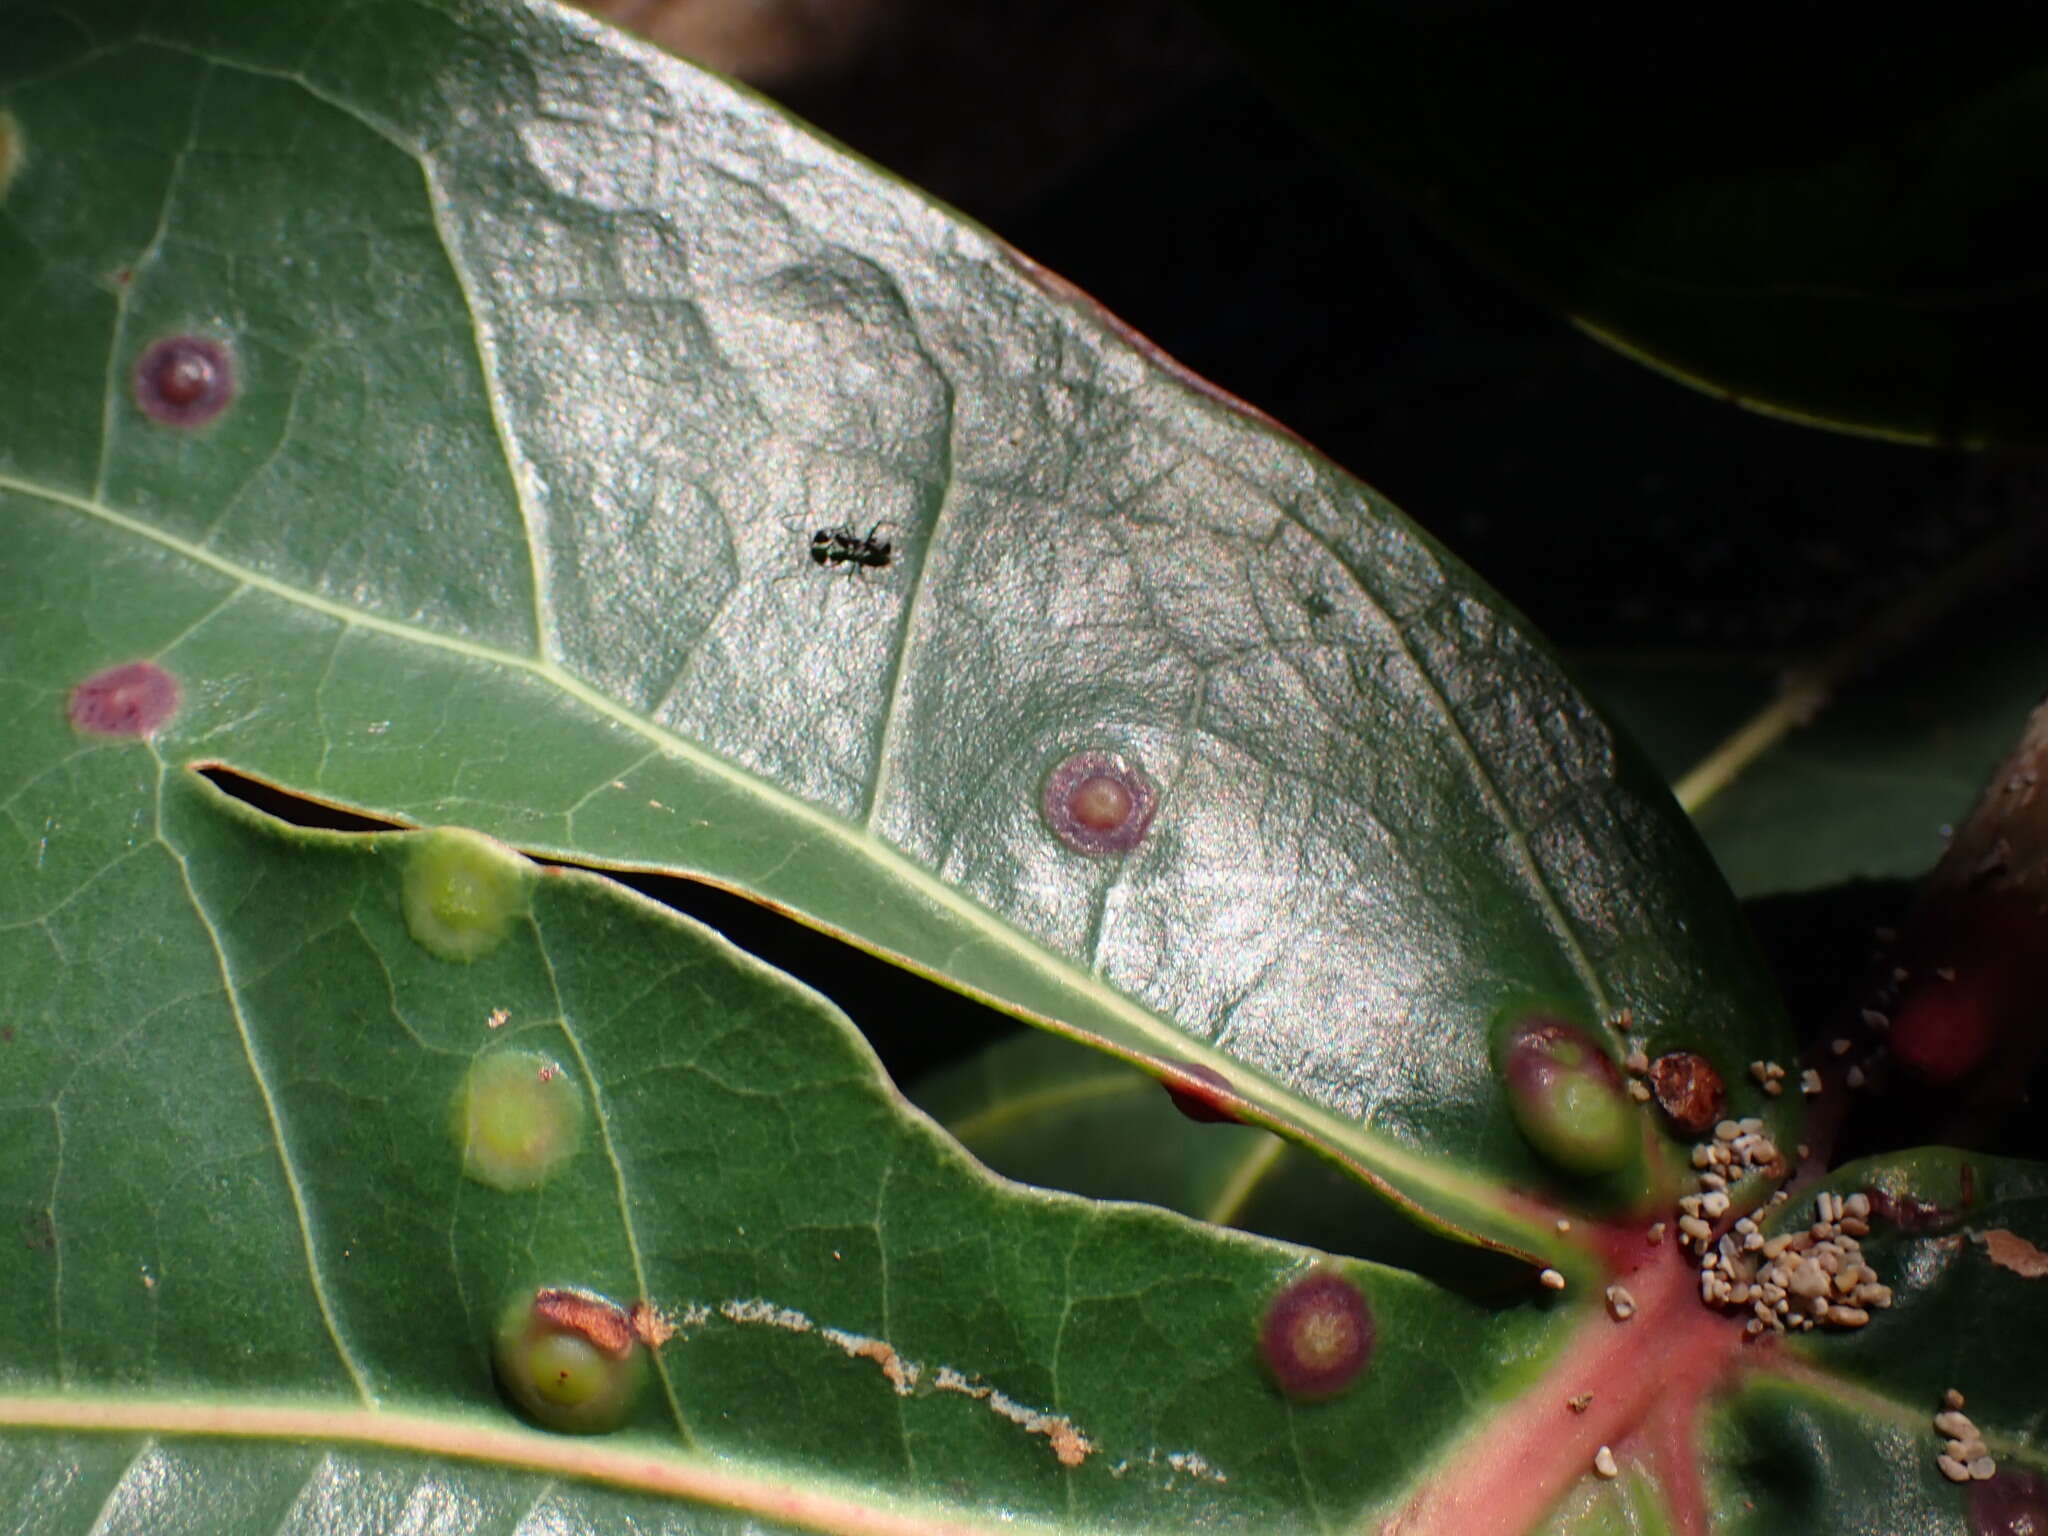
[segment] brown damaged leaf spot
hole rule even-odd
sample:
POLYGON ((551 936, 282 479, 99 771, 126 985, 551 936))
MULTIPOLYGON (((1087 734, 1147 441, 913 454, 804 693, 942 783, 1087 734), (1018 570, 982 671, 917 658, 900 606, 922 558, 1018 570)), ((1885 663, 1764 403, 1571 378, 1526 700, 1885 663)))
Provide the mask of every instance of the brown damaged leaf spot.
POLYGON ((659 1349, 677 1334, 677 1326, 665 1313, 644 1298, 634 1302, 627 1316, 634 1336, 650 1351, 659 1349))
POLYGON ((1974 1239, 1984 1244, 1991 1262, 2026 1279, 2048 1278, 2048 1254, 2026 1239, 2006 1229, 1990 1229, 1970 1234, 1974 1239))
POLYGON ((1889 1223, 1908 1233, 1938 1233, 1953 1229, 1975 1202, 1975 1174, 1973 1165, 1965 1163, 1958 1168, 1958 1203, 1952 1208, 1921 1199, 1910 1190, 1889 1190, 1874 1186, 1865 1189, 1873 1219, 1889 1223))
MULTIPOLYGON (((886 1341, 817 1323, 802 1312, 758 1298, 726 1300, 717 1306, 717 1314, 733 1325, 770 1326, 792 1334, 818 1336, 851 1358, 875 1364, 898 1396, 911 1396, 926 1378, 926 1367, 906 1357, 886 1341)), ((944 1364, 931 1374, 929 1390, 957 1394, 978 1402, 1030 1434, 1043 1436, 1062 1466, 1078 1467, 1097 1447, 1070 1419, 1021 1404, 989 1385, 944 1364)), ((683 1326, 701 1326, 711 1315, 708 1309, 692 1305, 684 1315, 683 1326)))
POLYGON ((575 1333, 596 1348, 616 1359, 624 1359, 630 1354, 638 1335, 632 1321, 624 1310, 603 1298, 567 1289, 549 1288, 537 1291, 532 1306, 533 1316, 554 1328, 575 1333))
POLYGON ((1896 1227, 1903 1232, 1915 1234, 1943 1231, 1953 1226, 1959 1215, 1934 1203, 1921 1201, 1909 1194, 1896 1196, 1874 1189, 1869 1192, 1873 1218, 1896 1227))
POLYGON ((1649 1074, 1651 1086, 1660 1107, 1677 1128, 1688 1135, 1701 1135, 1723 1118, 1726 1102, 1725 1085, 1716 1068, 1698 1052, 1678 1051, 1664 1054, 1652 1062, 1649 1074))

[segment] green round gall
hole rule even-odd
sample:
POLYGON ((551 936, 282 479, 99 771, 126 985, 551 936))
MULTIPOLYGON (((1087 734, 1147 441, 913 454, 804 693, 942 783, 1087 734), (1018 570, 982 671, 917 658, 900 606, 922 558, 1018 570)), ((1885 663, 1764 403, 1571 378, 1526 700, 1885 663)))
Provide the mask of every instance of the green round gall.
POLYGON ((440 959, 467 963, 492 951, 503 942, 515 920, 526 913, 535 865, 514 850, 476 831, 445 826, 409 836, 401 901, 407 925, 414 939, 440 959))
POLYGON ((1504 1081, 1510 1112, 1520 1133, 1540 1157, 1566 1173, 1587 1176, 1613 1172, 1628 1166, 1638 1154, 1641 1142, 1640 1124, 1614 1063, 1582 1030, 1554 1017, 1533 1014, 1513 1024, 1500 1039, 1495 1061, 1504 1081))
POLYGON ((611 1378, 608 1360, 604 1353, 578 1335, 555 1333, 525 1342, 519 1359, 535 1393, 554 1408, 580 1411, 601 1398, 608 1389, 611 1378))
POLYGON ((19 122, 12 113, 0 109, 0 199, 4 199, 15 177, 26 160, 25 142, 19 122))
POLYGON ((548 1057, 530 1051, 504 1050, 476 1059, 465 1075, 452 1104, 451 1129, 461 1153, 464 1173, 494 1188, 510 1191, 536 1188, 573 1155, 579 1145, 583 1116, 583 1095, 568 1074, 548 1057))
POLYGON ((541 1427, 572 1433, 604 1433, 620 1426, 632 1410, 646 1377, 646 1354, 628 1313, 606 1297, 582 1289, 549 1287, 515 1297, 502 1314, 494 1342, 494 1368, 501 1390, 521 1412, 541 1427))

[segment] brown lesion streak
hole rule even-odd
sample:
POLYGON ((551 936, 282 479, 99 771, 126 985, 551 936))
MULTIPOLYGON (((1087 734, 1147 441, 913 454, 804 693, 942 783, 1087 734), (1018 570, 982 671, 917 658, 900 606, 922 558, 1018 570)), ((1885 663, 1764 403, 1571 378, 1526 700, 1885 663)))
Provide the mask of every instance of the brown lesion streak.
POLYGON ((1570 1487, 1592 1474, 1597 1449, 1608 1445, 1624 1469, 1634 1464, 1655 1482, 1673 1536, 1709 1536, 1711 1523, 1700 1473, 1696 1430, 1700 1405, 1738 1371, 1760 1365, 1778 1351, 1774 1342, 1746 1338, 1741 1318, 1719 1313, 1700 1303, 1697 1269, 1673 1242, 1652 1247, 1622 1278, 1638 1304, 1633 1318, 1619 1323, 1590 1305, 1584 1322, 1542 1379, 1469 1434, 1424 1479, 1405 1505, 1378 1524, 1378 1536, 1520 1536, 1537 1527, 1570 1487), (1573 1399, 1586 1399, 1582 1412, 1573 1410, 1573 1399))
POLYGON ((534 1316, 556 1329, 577 1334, 593 1346, 614 1359, 624 1359, 631 1353, 636 1342, 636 1330, 628 1313, 609 1301, 573 1290, 549 1288, 537 1291, 533 1305, 534 1316))

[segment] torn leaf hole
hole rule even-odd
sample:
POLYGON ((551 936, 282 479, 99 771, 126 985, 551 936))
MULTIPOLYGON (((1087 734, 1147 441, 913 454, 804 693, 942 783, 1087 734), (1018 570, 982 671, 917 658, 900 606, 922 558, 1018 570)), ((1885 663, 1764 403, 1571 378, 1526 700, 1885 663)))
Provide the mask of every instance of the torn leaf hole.
MULTIPOLYGON (((735 945, 827 996, 849 1015, 899 1084, 956 1062, 1026 1027, 1008 1016, 884 960, 817 931, 778 910, 737 893, 696 880, 660 872, 576 863, 521 849, 543 868, 575 869, 613 881, 719 931, 735 945)), ((206 762, 195 770, 217 789, 259 813, 295 827, 354 834, 420 830, 413 825, 289 790, 217 762, 206 762)))
POLYGON ((251 777, 220 763, 198 763, 193 770, 219 790, 260 813, 296 827, 347 833, 379 833, 414 830, 409 824, 372 816, 334 803, 287 790, 266 781, 251 777))
MULTIPOLYGON (((923 1086, 946 1068, 962 1067, 993 1046, 1030 1028, 1010 1016, 807 926, 776 908, 701 881, 654 871, 576 864, 521 849, 543 867, 574 868, 609 879, 715 929, 737 946, 831 999, 864 1035, 892 1080, 922 1107, 923 1086)), ((1235 1224, 1254 1232, 1408 1269, 1484 1304, 1509 1299, 1527 1290, 1527 1266, 1515 1258, 1439 1236, 1405 1217, 1340 1170, 1317 1163, 1307 1176, 1315 1185, 1313 1199, 1277 1197, 1265 1207, 1251 1206, 1235 1224)), ((212 785, 261 814, 295 826, 349 834, 418 830, 403 823, 294 792, 215 762, 197 768, 212 785)), ((1160 1122, 1197 1134, 1255 1136, 1241 1125, 1188 1126, 1155 1080, 1131 1067, 1129 1071, 1142 1112, 1131 1115, 1124 1135, 1141 1142, 1153 1137, 1160 1122)), ((1003 1175, 1097 1199, 1148 1199, 1128 1189, 1074 1187, 1068 1180, 1053 1181, 1010 1163, 997 1147, 969 1144, 969 1155, 1003 1175)), ((1107 1067, 1101 1055, 1078 1044, 1058 1042, 1080 1062, 1107 1067)))

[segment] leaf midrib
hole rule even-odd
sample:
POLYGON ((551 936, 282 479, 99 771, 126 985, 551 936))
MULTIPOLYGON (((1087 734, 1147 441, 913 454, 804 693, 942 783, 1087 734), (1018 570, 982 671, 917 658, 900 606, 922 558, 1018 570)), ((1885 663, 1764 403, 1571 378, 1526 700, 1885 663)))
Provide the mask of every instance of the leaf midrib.
POLYGON ((748 1467, 743 1458, 698 1456, 649 1441, 558 1436, 501 1423, 486 1423, 455 1415, 397 1412, 349 1404, 298 1404, 226 1397, 203 1399, 114 1396, 68 1390, 62 1394, 0 1394, 0 1428, 372 1447, 550 1476, 758 1515, 769 1521, 851 1536, 996 1536, 997 1531, 1052 1534, 1053 1526, 1006 1519, 999 1525, 974 1522, 934 1505, 896 1499, 820 1478, 797 1481, 782 1468, 748 1467))

